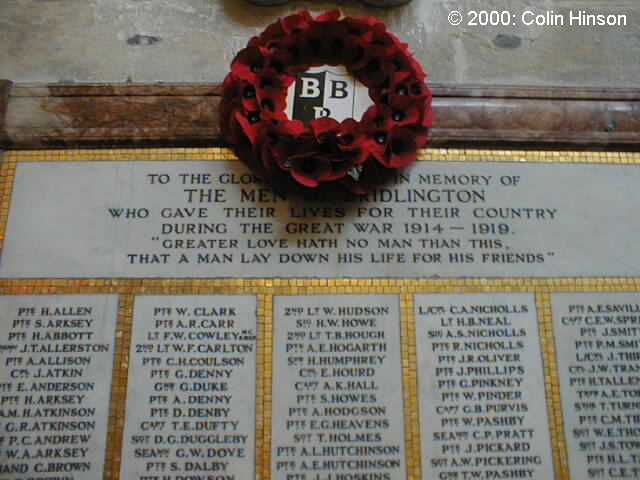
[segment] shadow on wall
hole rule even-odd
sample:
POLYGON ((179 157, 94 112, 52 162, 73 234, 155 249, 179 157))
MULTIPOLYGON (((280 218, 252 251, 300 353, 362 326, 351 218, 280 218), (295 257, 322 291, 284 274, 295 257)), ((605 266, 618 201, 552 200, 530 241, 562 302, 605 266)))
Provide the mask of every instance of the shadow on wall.
POLYGON ((252 27, 264 25, 264 18, 267 17, 275 19, 301 9, 307 9, 315 12, 319 12, 337 8, 341 9, 345 15, 371 15, 384 18, 387 10, 379 7, 397 7, 408 4, 412 0, 359 0, 315 1, 309 0, 305 1, 275 0, 221 0, 225 15, 242 25, 252 27))

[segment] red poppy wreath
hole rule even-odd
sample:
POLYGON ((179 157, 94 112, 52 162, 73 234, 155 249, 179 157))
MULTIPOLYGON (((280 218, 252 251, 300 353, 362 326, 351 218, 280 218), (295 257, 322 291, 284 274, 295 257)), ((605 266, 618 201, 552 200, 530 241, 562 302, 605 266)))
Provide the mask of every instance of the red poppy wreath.
POLYGON ((431 93, 425 82, 426 74, 408 50, 408 46, 387 30, 384 23, 371 17, 341 19, 339 11, 331 11, 314 18, 306 10, 280 19, 249 41, 248 46, 238 53, 224 82, 220 109, 222 134, 240 159, 259 175, 280 188, 302 187, 310 189, 325 185, 339 184, 355 193, 363 193, 387 180, 395 170, 406 166, 415 160, 417 150, 425 145, 432 119, 431 93), (359 122, 352 118, 340 122, 328 117, 313 119, 305 126, 301 121, 289 119, 285 113, 288 87, 294 83, 297 75, 314 66, 342 65, 367 88, 373 103, 359 122))

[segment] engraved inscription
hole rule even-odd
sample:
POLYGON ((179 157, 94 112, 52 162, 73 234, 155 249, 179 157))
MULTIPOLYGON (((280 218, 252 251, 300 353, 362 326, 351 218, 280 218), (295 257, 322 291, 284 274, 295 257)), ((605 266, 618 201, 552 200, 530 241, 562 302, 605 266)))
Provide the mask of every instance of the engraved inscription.
POLYGON ((254 477, 255 467, 255 391, 256 301, 254 296, 138 296, 135 301, 133 336, 131 348, 127 408, 121 478, 143 480, 217 479, 242 480, 254 477))
POLYGON ((638 275, 640 268, 635 259, 638 232, 633 222, 621 222, 619 218, 633 218, 638 208, 636 195, 623 195, 640 181, 640 168, 626 165, 543 165, 539 164, 418 162, 410 169, 400 172, 392 182, 364 196, 328 199, 311 195, 303 200, 276 194, 250 174, 240 162, 208 161, 180 161, 172 162, 114 162, 18 163, 0 272, 3 277, 308 277, 312 276, 343 277, 526 276, 638 275), (595 203, 588 186, 597 183, 599 194, 595 203), (600 228, 592 228, 596 217, 600 228))
POLYGON ((326 296, 274 297, 272 451, 272 479, 277 480, 334 480, 361 477, 405 480, 404 431, 400 354, 399 307, 398 297, 357 295, 326 296))
POLYGON ((640 479, 640 295, 621 293, 584 293, 580 294, 552 294, 552 310, 557 352, 561 396, 571 475, 574 479, 640 479))
POLYGON ((117 314, 117 296, 61 295, 57 296, 30 296, 0 297, 0 461, 0 476, 3 480, 44 479, 63 478, 68 480, 103 479, 103 474, 113 359, 114 353, 113 346, 117 314))
POLYGON ((537 323, 533 296, 520 294, 471 294, 449 295, 434 294, 415 296, 418 382, 422 440, 422 462, 423 478, 490 479, 514 478, 531 479, 552 479, 553 474, 537 323))

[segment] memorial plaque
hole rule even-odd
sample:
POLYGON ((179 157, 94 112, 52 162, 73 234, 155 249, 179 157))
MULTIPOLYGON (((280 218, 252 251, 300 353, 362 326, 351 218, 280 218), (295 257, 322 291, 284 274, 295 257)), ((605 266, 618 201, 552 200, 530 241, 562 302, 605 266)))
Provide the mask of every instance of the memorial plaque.
POLYGON ((111 277, 354 277, 358 278, 495 277, 622 276, 640 274, 637 252, 640 233, 632 219, 640 207, 640 197, 634 193, 640 180, 640 168, 630 165, 417 162, 412 168, 399 174, 394 183, 362 196, 332 200, 282 198, 260 183, 237 161, 110 161, 102 162, 17 162, 0 273, 4 278, 111 277))
MULTIPOLYGON (((0 399, 0 478, 87 478, 156 480, 213 479, 359 480, 365 476, 397 480, 422 479, 457 480, 637 478, 637 335, 633 307, 640 289, 639 232, 633 220, 639 205, 640 158, 635 154, 452 150, 422 150, 418 161, 386 185, 364 196, 298 197, 275 194, 224 149, 193 149, 10 151, 1 164, 0 289, 7 314, 0 399), (33 327, 43 307, 79 305, 95 307, 87 331, 105 351, 82 353, 48 350, 28 355, 13 354, 22 345, 51 343, 33 327), (87 458, 39 459, 32 437, 60 433, 31 431, 29 426, 55 410, 96 415, 89 443, 43 446, 53 452, 86 452, 87 458), (56 362, 83 361, 86 365, 46 365, 46 369, 83 369, 78 382, 95 382, 95 391, 76 406, 74 392, 34 392, 39 395, 65 395, 66 403, 39 409, 25 403, 38 366, 25 364, 41 358, 56 362), (581 325, 589 316, 621 318, 616 325, 581 325), (110 330, 107 341, 93 331, 97 321, 110 330), (7 431, 17 419, 25 425, 19 432, 7 431)), ((322 108, 333 110, 325 95, 339 79, 331 74, 322 78, 322 108)), ((75 431, 64 437, 75 442, 88 432, 75 431)), ((90 416, 59 420, 94 422, 90 416)))
POLYGON ((552 479, 553 473, 543 372, 534 299, 529 294, 469 294, 449 295, 415 295, 417 372, 422 444, 422 478, 490 479, 511 478, 552 479))
POLYGON ((135 300, 121 478, 145 480, 216 479, 243 480, 255 477, 256 301, 254 296, 222 295, 201 295, 197 296, 138 296, 135 300))
POLYGON ((114 340, 117 312, 117 297, 108 295, 26 295, 0 298, 0 475, 3 480, 45 479, 98 480, 103 478, 114 348, 114 340))
POLYGON ((560 293, 552 295, 551 301, 556 342, 561 398, 570 469, 572 479, 640 479, 640 293, 582 293, 570 294, 560 293))
POLYGON ((387 295, 323 295, 317 296, 274 296, 271 479, 276 480, 330 480, 364 478, 406 479, 400 340, 399 297, 387 295))

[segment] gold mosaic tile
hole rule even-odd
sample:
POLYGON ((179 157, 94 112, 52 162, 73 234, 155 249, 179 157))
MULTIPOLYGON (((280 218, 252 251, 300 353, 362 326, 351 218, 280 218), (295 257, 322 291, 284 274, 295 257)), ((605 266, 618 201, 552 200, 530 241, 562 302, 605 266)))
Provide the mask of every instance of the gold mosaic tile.
MULTIPOLYGON (((119 474, 128 378, 128 369, 134 299, 136 295, 215 294, 256 294, 258 307, 256 403, 256 479, 270 480, 270 473, 273 325, 273 295, 360 294, 394 294, 400 297, 401 317, 402 369, 407 471, 408 479, 421 480, 421 447, 417 384, 415 321, 413 306, 413 293, 438 293, 527 292, 535 295, 538 318, 555 476, 555 480, 570 480, 564 430, 551 315, 550 295, 562 292, 640 292, 640 278, 615 277, 611 278, 587 278, 425 279, 345 279, 341 278, 307 279, 292 278, 220 279, 211 278, 183 279, 128 278, 100 279, 71 278, 65 279, 34 278, 30 279, 0 279, 0 295, 53 294, 119 294, 119 304, 107 445, 104 474, 105 480, 120 480, 119 474)), ((132 161, 231 160, 236 159, 230 150, 221 148, 193 149, 175 149, 54 150, 6 152, 0 170, 0 246, 3 239, 10 207, 12 184, 18 162, 132 161)), ((596 152, 502 151, 429 149, 419 152, 419 161, 475 161, 626 164, 640 164, 640 153, 596 152)))
POLYGON ((554 470, 556 480, 569 480, 568 460, 562 413, 562 406, 560 402, 560 387, 559 383, 555 341, 553 334, 550 297, 548 293, 536 293, 535 299, 543 365, 545 384, 545 391, 554 470))
POLYGON ((42 294, 119 294, 119 305, 105 470, 105 480, 120 480, 119 474, 128 378, 128 368, 134 297, 143 294, 163 295, 186 294, 253 294, 257 296, 258 309, 256 402, 256 475, 259 480, 270 480, 271 416, 273 329, 272 295, 346 294, 351 293, 380 294, 380 286, 385 285, 384 292, 400 296, 403 396, 405 411, 405 444, 408 479, 421 480, 421 446, 417 381, 415 322, 413 307, 413 293, 429 293, 528 292, 535 295, 538 318, 554 469, 556 480, 570 480, 560 398, 560 391, 551 316, 550 294, 564 292, 640 292, 640 278, 591 278, 577 279, 521 278, 516 279, 453 279, 439 280, 393 279, 361 279, 345 282, 341 279, 276 279, 257 279, 239 283, 233 279, 134 279, 0 279, 0 295, 42 294))
POLYGON ((107 448, 105 458, 104 478, 118 480, 120 476, 121 455, 125 420, 125 411, 128 382, 129 350, 131 338, 133 319, 133 305, 134 297, 130 295, 121 295, 119 299, 118 318, 116 330, 114 364, 112 374, 112 385, 110 414, 107 433, 107 448))

